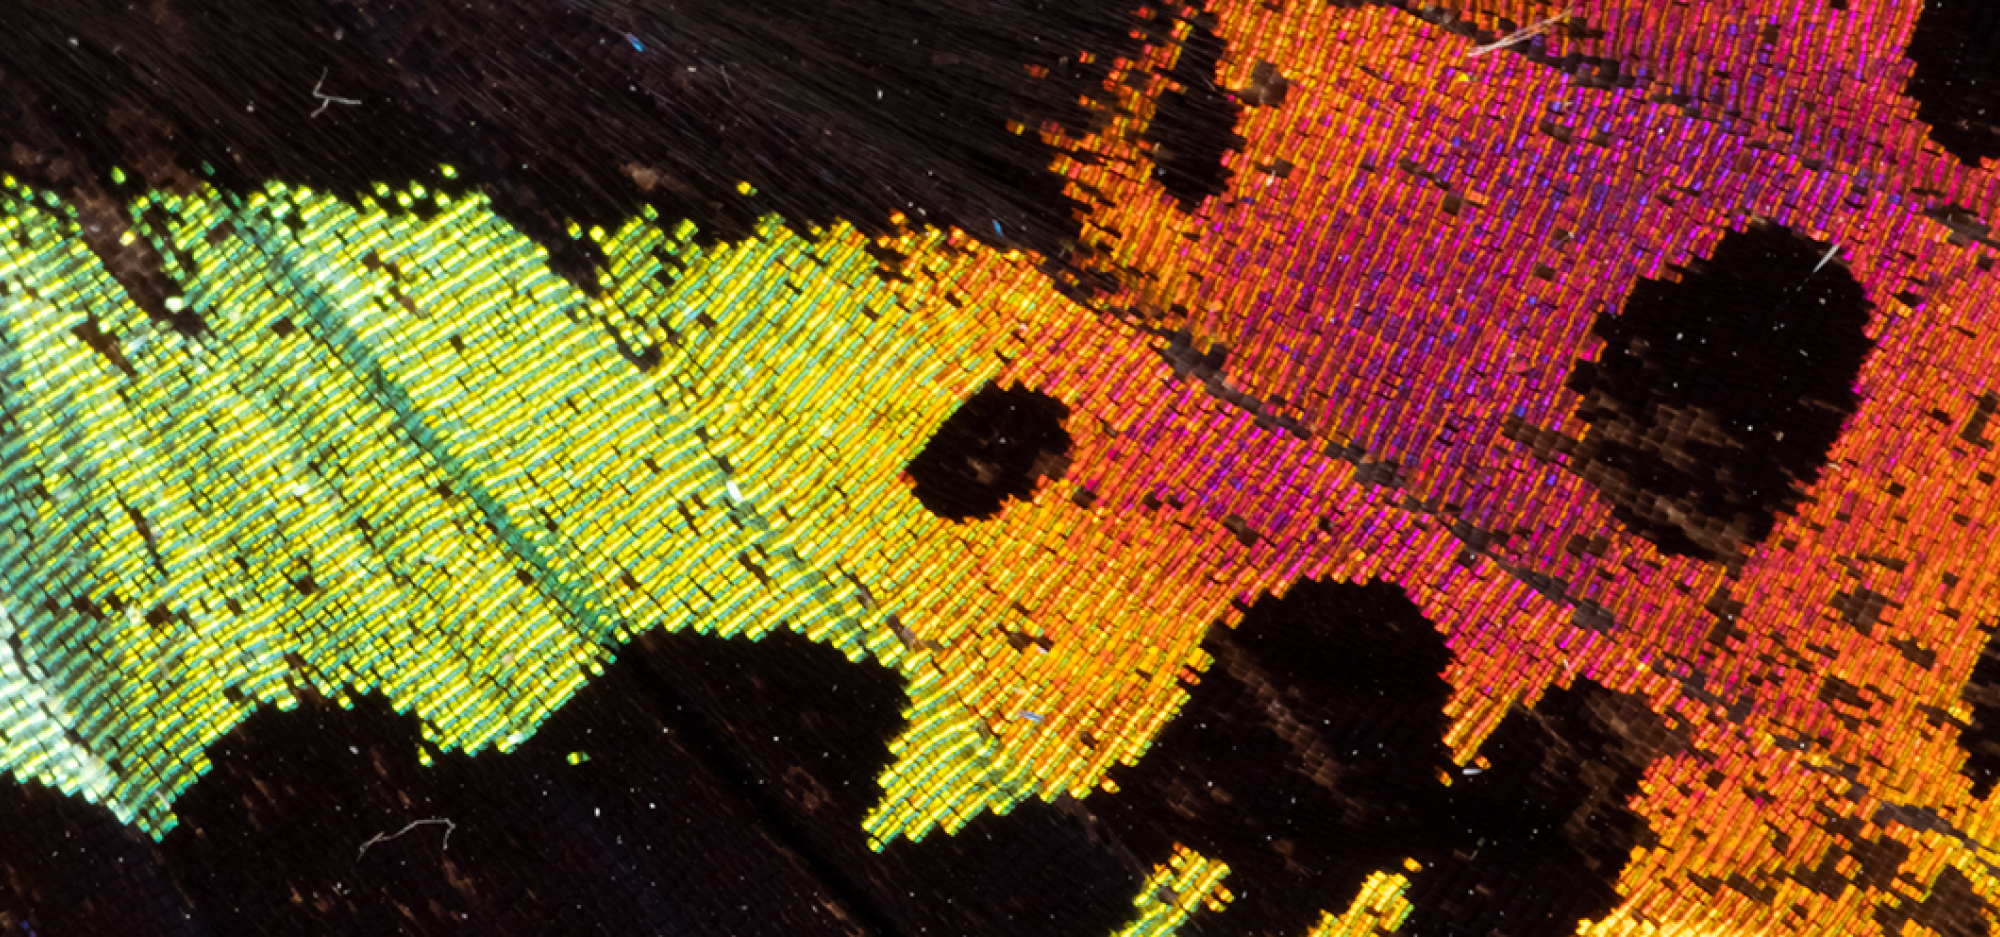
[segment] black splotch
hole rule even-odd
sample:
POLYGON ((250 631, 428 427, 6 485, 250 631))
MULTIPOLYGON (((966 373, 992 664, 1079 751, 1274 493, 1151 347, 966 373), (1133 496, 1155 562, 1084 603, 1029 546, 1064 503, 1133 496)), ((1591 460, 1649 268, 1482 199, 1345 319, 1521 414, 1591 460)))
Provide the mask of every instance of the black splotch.
POLYGON ((1222 912, 1200 910, 1189 919, 1188 933, 1250 935, 1303 933, 1323 913, 1345 910, 1369 874, 1419 864, 1408 896, 1416 908, 1398 933, 1549 935, 1570 934, 1579 919, 1607 914, 1620 900, 1615 885, 1633 849, 1651 842, 1649 826, 1628 806, 1648 765, 1684 744, 1638 696, 1614 692, 1588 680, 1548 692, 1534 710, 1514 709, 1480 750, 1489 767, 1460 774, 1442 741, 1449 688, 1441 675, 1452 659, 1442 637, 1398 587, 1306 582, 1279 599, 1259 599, 1236 630, 1213 629, 1203 645, 1214 661, 1138 765, 1112 769, 1118 793, 1094 793, 1083 803, 1135 855, 1159 862, 1178 842, 1230 865, 1233 900, 1222 912))
POLYGON ((206 932, 190 918, 190 901, 165 872, 159 850, 151 840, 120 822, 106 808, 18 778, 11 772, 0 772, 0 817, 5 817, 5 834, 0 836, 0 933, 60 937, 67 935, 148 935, 196 937, 206 932))
POLYGON ((1922 6, 1904 54, 1915 64, 1905 92, 1918 103, 1917 117, 1931 127, 1929 138, 1969 166, 2000 154, 2000 7, 1982 0, 1927 0, 1922 6))
POLYGON ((1008 498, 1029 499, 1043 477, 1060 478, 1066 470, 1072 440, 1062 423, 1069 413, 1067 406, 1047 394, 1018 387, 1004 389, 990 383, 969 397, 941 426, 906 466, 916 499, 937 516, 958 522, 996 517, 1008 498))
POLYGON ((832 649, 787 632, 751 641, 723 641, 685 634, 654 634, 641 639, 642 652, 711 730, 725 759, 740 764, 796 835, 793 847, 816 856, 868 903, 890 933, 1012 936, 1026 934, 1110 935, 1137 913, 1133 903, 1146 869, 1098 831, 1094 820, 1074 802, 1057 806, 1031 797, 1004 816, 984 812, 952 836, 935 830, 918 843, 899 839, 874 853, 862 831, 862 821, 883 794, 876 779, 890 760, 888 742, 903 731, 908 700, 900 676, 872 663, 854 664, 832 649))
POLYGON ((1225 152, 1243 146, 1243 138, 1234 131, 1242 109, 1233 96, 1219 86, 1217 68, 1226 45, 1215 31, 1217 20, 1213 14, 1201 11, 1190 22, 1190 30, 1167 77, 1178 87, 1162 94, 1143 138, 1152 145, 1154 176, 1185 211, 1194 211, 1205 199, 1225 193, 1231 174, 1223 162, 1225 152))
POLYGON ((1988 920, 1992 910, 1989 903, 1979 894, 1969 878, 1956 868, 1946 868, 1935 880, 1928 895, 1921 901, 1913 903, 1903 897, 1894 905, 1877 905, 1875 917, 1885 937, 1900 937, 1905 931, 1906 922, 1913 921, 1941 937, 1986 937, 1992 932, 1988 920))
POLYGON ((603 251, 571 228, 614 227, 650 203, 671 223, 692 218, 708 237, 744 237, 763 213, 775 211, 799 228, 848 219, 872 234, 890 231, 894 214, 1055 256, 1078 231, 1077 206, 1048 167, 1056 152, 1034 129, 1086 132, 1113 62, 1139 53, 1132 8, 1115 0, 1046 4, 1025 0, 842 0, 805 4, 768 0, 607 0, 586 3, 425 0, 397 4, 271 0, 247 7, 222 0, 161 0, 135 15, 122 0, 85 0, 20 9, 0 38, 0 132, 17 145, 0 160, 19 177, 81 196, 203 180, 242 195, 279 180, 373 201, 378 183, 485 192, 498 212, 546 247, 555 268, 590 289, 603 251), (130 173, 124 185, 113 182, 113 166, 130 173))
POLYGON ((1990 795, 2000 776, 2000 637, 1989 637, 1966 685, 1962 688, 1961 697, 1971 708, 1971 719, 1959 730, 1958 745, 1968 756, 1959 771, 1973 781, 1972 794, 1981 800, 1990 795))
POLYGON ((1415 908, 1399 932, 1413 935, 1506 934, 1510 937, 1558 937, 1574 933, 1579 919, 1600 919, 1620 904, 1616 883, 1634 848, 1653 842, 1649 824, 1628 806, 1651 762, 1679 750, 1683 743, 1641 699, 1584 679, 1567 688, 1551 688, 1533 710, 1513 709, 1479 751, 1490 766, 1475 775, 1463 775, 1451 789, 1453 850, 1414 876, 1408 897, 1415 908))
POLYGON ((1769 534, 1779 513, 1791 511, 1820 472, 1844 422, 1859 406, 1853 384, 1872 344, 1864 332, 1870 307, 1865 291, 1841 263, 1827 261, 1828 246, 1779 226, 1759 225, 1726 234, 1710 259, 1693 263, 1678 279, 1642 280, 1628 296, 1622 314, 1600 316, 1593 330, 1606 344, 1600 360, 1577 362, 1568 386, 1585 396, 1577 414, 1591 424, 1572 462, 1626 526, 1670 553, 1719 560, 1736 557, 1769 534))
POLYGON ((1137 766, 1112 769, 1119 794, 1093 793, 1085 802, 1134 853, 1150 861, 1164 861, 1177 841, 1232 866, 1228 887, 1238 896, 1220 914, 1204 910, 1190 918, 1191 933, 1293 935, 1306 932, 1323 909, 1344 909, 1371 872, 1399 869, 1405 857, 1439 857, 1448 810, 1440 774, 1452 764, 1442 740, 1449 688, 1441 676, 1452 657, 1441 636, 1399 588, 1384 584, 1361 586, 1303 581, 1282 598, 1260 598, 1236 630, 1213 629, 1204 645, 1215 661, 1137 766))
POLYGON ((621 659, 589 683, 516 751, 473 756, 431 748, 416 717, 394 711, 382 696, 361 696, 349 710, 312 698, 290 712, 260 709, 206 750, 213 768, 175 804, 181 823, 159 847, 200 921, 215 933, 385 934, 456 933, 868 934, 882 931, 808 856, 801 853, 671 706, 660 701, 643 666, 621 659))
POLYGON ((1791 878, 1827 898, 1839 898, 1850 885, 1866 890, 1888 888, 1912 852, 1907 845, 1885 835, 1874 838, 1863 837, 1864 822, 1852 817, 1828 818, 1821 826, 1835 836, 1835 843, 1825 851, 1816 867, 1794 871, 1791 878), (1852 873, 1843 873, 1840 867, 1852 859, 1852 873))

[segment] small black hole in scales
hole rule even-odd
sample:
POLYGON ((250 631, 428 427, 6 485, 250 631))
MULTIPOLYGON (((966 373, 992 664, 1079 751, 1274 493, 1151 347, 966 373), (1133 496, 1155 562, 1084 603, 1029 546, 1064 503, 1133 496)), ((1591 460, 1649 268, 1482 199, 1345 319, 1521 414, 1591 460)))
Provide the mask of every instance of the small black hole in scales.
POLYGON ((1027 500, 1043 477, 1060 478, 1066 470, 1072 441, 1062 422, 1068 416, 1068 407, 1046 394, 1018 387, 1003 389, 990 383, 969 397, 939 428, 905 468, 914 483, 913 494, 933 514, 952 521, 982 520, 997 516, 1008 499, 1027 500))

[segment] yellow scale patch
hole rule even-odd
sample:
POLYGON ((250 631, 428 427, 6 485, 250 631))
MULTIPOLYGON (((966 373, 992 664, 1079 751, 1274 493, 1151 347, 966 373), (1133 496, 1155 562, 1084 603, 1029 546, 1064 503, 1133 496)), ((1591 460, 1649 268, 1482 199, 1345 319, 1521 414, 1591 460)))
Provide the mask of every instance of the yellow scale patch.
POLYGON ((1178 844, 1166 863, 1157 865, 1144 881, 1134 904, 1139 913, 1134 920, 1116 933, 1115 937, 1162 937, 1175 933, 1188 916, 1202 908, 1220 912, 1233 897, 1221 883, 1230 870, 1227 864, 1206 857, 1178 844))
MULTIPOLYGON (((427 223, 276 186, 238 206, 218 197, 159 198, 194 269, 168 265, 211 331, 191 342, 157 328, 111 282, 56 210, 20 208, 1 221, 7 396, 33 405, 9 410, 4 463, 12 490, 47 492, 5 507, 6 630, 21 652, 4 655, 4 763, 19 774, 99 801, 157 836, 172 828, 171 800, 206 769, 200 751, 262 702, 289 708, 306 684, 328 693, 382 689, 397 707, 419 713, 432 740, 469 751, 516 744, 596 670, 612 644, 655 625, 753 638, 780 626, 914 672, 882 609, 854 581, 886 593, 918 543, 943 531, 899 485, 897 473, 935 425, 1018 345, 1011 328, 1042 329, 1038 307, 1009 308, 1008 329, 938 312, 957 289, 1001 297, 1032 272, 1021 259, 959 249, 904 286, 879 281, 859 235, 839 229, 810 245, 769 224, 760 240, 704 252, 642 218, 608 238, 611 289, 591 300, 548 272, 540 252, 473 198, 454 201, 427 223), (661 361, 647 373, 622 357, 611 330, 629 347, 656 347, 661 361), (132 370, 78 337, 87 318, 132 370), (666 287, 654 253, 674 255, 690 272, 666 287)), ((934 234, 896 246, 918 253, 943 242, 934 234)))

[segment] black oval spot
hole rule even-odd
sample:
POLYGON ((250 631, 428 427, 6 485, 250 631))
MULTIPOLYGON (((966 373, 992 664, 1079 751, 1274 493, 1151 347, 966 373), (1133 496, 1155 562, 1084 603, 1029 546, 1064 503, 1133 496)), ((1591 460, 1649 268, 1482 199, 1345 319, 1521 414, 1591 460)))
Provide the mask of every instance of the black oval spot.
POLYGON ((1593 330, 1606 344, 1600 360, 1577 362, 1568 386, 1585 396, 1577 413, 1591 424, 1573 453, 1572 467, 1592 482, 1623 524, 1667 553, 1722 560, 1739 556, 1770 533, 1779 512, 1792 510, 1818 475, 1844 422, 1859 406, 1853 385, 1872 343, 1864 332, 1870 306, 1864 290, 1844 266, 1829 259, 1829 246, 1778 226, 1762 225, 1725 235, 1709 261, 1693 263, 1677 280, 1642 280, 1628 297, 1622 314, 1601 316, 1593 330))
POLYGON ((943 424, 906 467, 919 502, 938 516, 955 522, 996 517, 1007 498, 1030 499, 1041 477, 1060 478, 1066 470, 1072 441, 1063 424, 1069 408, 1049 395, 1017 387, 1004 390, 990 383, 967 399, 943 424))
POLYGON ((1222 161, 1225 152, 1243 145, 1243 138, 1234 132, 1241 108, 1217 83, 1217 67, 1226 45, 1215 31, 1215 15, 1203 12, 1191 21, 1191 32, 1183 42, 1174 67, 1167 76, 1179 87, 1162 95, 1143 138, 1153 146, 1154 176, 1185 211, 1193 211, 1203 200, 1226 192, 1231 173, 1222 161))
POLYGON ((1931 127, 1929 138, 1969 166, 2000 153, 2000 7, 1986 0, 1927 0, 1922 6, 1905 52, 1915 67, 1904 91, 1918 103, 1917 117, 1931 127))

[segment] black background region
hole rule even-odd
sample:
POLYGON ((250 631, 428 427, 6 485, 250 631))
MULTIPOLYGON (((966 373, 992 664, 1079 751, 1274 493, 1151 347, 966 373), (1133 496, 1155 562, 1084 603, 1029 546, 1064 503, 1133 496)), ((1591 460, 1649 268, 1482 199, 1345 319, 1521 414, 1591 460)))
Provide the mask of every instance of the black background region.
POLYGON ((1044 4, 1030 0, 673 0, 396 0, 170 0, 133 6, 121 0, 82 0, 13 8, 0 42, 0 167, 77 203, 98 229, 84 235, 147 311, 190 332, 200 323, 165 306, 176 287, 162 279, 152 246, 121 243, 125 190, 209 182, 241 194, 275 180, 372 200, 377 183, 485 191, 500 214, 547 248, 557 270, 593 290, 600 248, 568 225, 615 227, 650 203, 671 223, 692 218, 708 238, 748 236, 757 217, 775 211, 799 228, 848 220, 869 233, 889 233, 893 215, 1056 257, 1078 230, 1079 205, 1065 195, 1041 128, 1081 136, 1095 119, 1085 101, 1114 102, 1103 86, 1113 60, 1138 54, 1138 5, 1112 0, 1044 4))
POLYGON ((900 676, 781 632, 756 643, 687 635, 643 637, 510 754, 440 752, 423 742, 420 722, 371 694, 347 710, 315 697, 289 713, 264 707, 206 750, 214 767, 176 803, 180 824, 157 846, 94 805, 31 785, 0 787, 8 830, 0 840, 0 924, 22 923, 39 935, 360 935, 411 934, 924 935, 1110 934, 1137 913, 1132 902, 1146 870, 1096 837, 1082 812, 1031 800, 1004 817, 985 815, 957 834, 871 851, 861 827, 907 703, 900 676))

